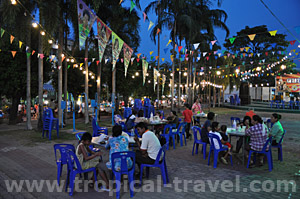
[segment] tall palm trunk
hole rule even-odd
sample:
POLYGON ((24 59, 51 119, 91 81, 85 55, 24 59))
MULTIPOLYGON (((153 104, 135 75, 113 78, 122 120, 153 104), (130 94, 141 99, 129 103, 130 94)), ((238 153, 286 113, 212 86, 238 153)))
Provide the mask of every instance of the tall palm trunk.
POLYGON ((193 56, 192 58, 193 64, 193 70, 194 68, 193 75, 193 82, 192 89, 193 87, 192 98, 192 104, 195 97, 195 88, 196 74, 196 59, 195 61, 196 57, 193 56))
MULTIPOLYGON (((31 57, 26 54, 27 60, 27 78, 26 99, 27 103, 26 116, 27 117, 26 124, 27 130, 32 130, 31 117, 31 57)), ((31 46, 31 26, 29 26, 28 30, 27 28, 26 42, 28 46, 31 46)))
MULTIPOLYGON (((63 19, 61 19, 59 29, 59 41, 58 41, 60 45, 59 44, 58 53, 58 68, 59 66, 58 73, 58 112, 59 124, 61 124, 62 120, 62 111, 61 107, 62 95, 62 67, 63 69, 62 63, 63 41, 64 35, 63 26, 64 22, 63 19)), ((64 15, 61 12, 60 16, 64 15)))
POLYGON ((102 63, 100 59, 99 65, 97 67, 97 77, 98 75, 97 80, 97 96, 98 100, 97 98, 98 103, 97 112, 98 117, 97 119, 99 118, 100 120, 100 102, 101 86, 101 75, 102 63))
MULTIPOLYGON (((181 56, 181 52, 179 52, 179 82, 178 97, 178 112, 180 112, 180 108, 181 96, 181 92, 180 88, 181 84, 181 59, 180 61, 181 56)), ((181 38, 180 40, 180 44, 179 44, 181 47, 181 38)))
POLYGON ((86 103, 88 100, 88 95, 89 97, 88 90, 88 81, 89 77, 88 62, 88 38, 85 42, 85 72, 86 70, 85 77, 85 99, 86 97, 84 104, 85 102, 85 124, 88 124, 89 123, 89 119, 88 104, 86 103))
MULTIPOLYGON (((172 88, 171 93, 171 109, 174 110, 174 101, 173 103, 174 95, 174 89, 175 73, 175 62, 174 62, 176 57, 175 50, 175 42, 176 26, 176 20, 174 23, 174 30, 172 38, 173 49, 173 53, 174 57, 173 55, 172 70, 172 81, 171 90, 172 88)), ((179 89, 180 91, 180 86, 179 89)))
MULTIPOLYGON (((158 34, 158 62, 157 69, 159 72, 160 64, 160 34, 158 34)), ((157 109, 159 109, 159 79, 161 78, 157 77, 157 109)))
POLYGON ((112 105, 112 125, 114 122, 113 118, 114 116, 115 106, 115 102, 116 86, 116 66, 115 68, 112 72, 112 93, 111 97, 112 105))
MULTIPOLYGON (((68 66, 67 61, 65 61, 64 66, 64 100, 66 104, 66 107, 64 111, 64 122, 66 125, 67 119, 68 104, 68 97, 67 84, 68 66)), ((67 44, 68 38, 67 38, 68 36, 67 29, 65 29, 65 48, 67 51, 67 44)), ((67 25, 67 21, 66 19, 64 26, 65 28, 67 25)))
MULTIPOLYGON (((38 128, 40 130, 42 130, 43 126, 42 120, 43 116, 43 60, 39 58, 38 61, 38 88, 39 106, 39 111, 38 128)), ((38 53, 42 54, 43 52, 43 45, 42 36, 43 35, 39 34, 39 40, 38 49, 38 53)), ((42 17, 40 12, 40 22, 42 17)))

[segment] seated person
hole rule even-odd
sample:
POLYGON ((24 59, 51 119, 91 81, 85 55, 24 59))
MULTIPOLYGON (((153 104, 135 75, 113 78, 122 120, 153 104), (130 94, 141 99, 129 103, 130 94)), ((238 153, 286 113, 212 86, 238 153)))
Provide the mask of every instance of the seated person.
MULTIPOLYGON (((105 172, 108 169, 104 166, 105 164, 103 161, 99 162, 99 158, 96 158, 102 155, 102 153, 100 152, 93 152, 89 147, 89 146, 91 143, 92 137, 90 133, 87 132, 83 134, 80 140, 76 150, 76 156, 77 156, 83 170, 84 169, 88 169, 94 167, 96 167, 97 174, 99 173, 103 181, 104 181, 106 185, 105 189, 103 186, 103 190, 109 191, 109 184, 107 176, 105 172), (87 154, 91 154, 90 156, 87 154)), ((90 186, 93 187, 94 187, 94 185, 90 186)), ((92 178, 93 180, 94 182, 94 178, 92 178)))
MULTIPOLYGON (((246 116, 244 117, 242 122, 237 125, 242 127, 245 126, 247 130, 247 126, 250 127, 252 126, 251 119, 251 117, 250 116, 246 116)), ((236 147, 236 153, 240 153, 239 152, 243 144, 243 137, 241 137, 237 140, 236 147)))
POLYGON ((177 115, 176 111, 171 111, 168 117, 167 118, 169 124, 176 124, 176 129, 179 125, 179 119, 177 115))
POLYGON ((281 115, 277 114, 278 113, 273 113, 271 116, 271 123, 273 123, 273 125, 270 131, 269 137, 270 136, 274 137, 272 139, 272 145, 277 146, 284 132, 283 128, 279 120, 281 119, 281 115))
POLYGON ((137 132, 141 135, 142 139, 142 143, 141 144, 137 136, 135 137, 135 141, 140 149, 136 152, 136 165, 137 163, 139 170, 142 163, 143 164, 154 164, 158 154, 161 147, 160 141, 159 140, 153 132, 148 130, 146 123, 141 122, 136 125, 137 132))
POLYGON ((136 117, 137 116, 135 116, 137 112, 134 110, 133 110, 131 115, 126 119, 125 125, 127 129, 127 131, 129 131, 133 128, 135 124, 134 125, 136 117))
MULTIPOLYGON (((222 164, 223 163, 227 165, 228 164, 227 160, 226 160, 228 156, 230 153, 231 146, 230 143, 224 140, 223 141, 222 134, 218 132, 220 131, 220 130, 218 126, 219 123, 217 122, 212 122, 210 134, 213 134, 218 136, 222 144, 228 146, 228 150, 223 157, 221 157, 222 164)), ((223 147, 224 146, 219 146, 219 144, 218 140, 214 139, 213 138, 213 143, 216 149, 219 149, 223 147)), ((212 144, 211 142, 210 144, 212 144)))
POLYGON ((144 122, 148 122, 147 118, 144 117, 144 111, 143 110, 139 110, 138 113, 138 115, 135 120, 135 123, 144 122))
MULTIPOLYGON (((164 127, 164 125, 157 125, 155 126, 154 127, 154 131, 156 135, 159 135, 162 131, 163 133, 164 127)), ((154 119, 158 118, 160 121, 162 118, 162 116, 160 112, 156 112, 154 119)))
MULTIPOLYGON (((122 133, 122 127, 119 125, 114 125, 112 129, 112 135, 113 137, 109 139, 108 144, 107 142, 106 148, 109 148, 110 146, 109 158, 109 162, 106 163, 106 165, 108 169, 112 169, 111 157, 112 153, 118 152, 129 151, 128 144, 129 144, 127 136, 123 136, 122 133)), ((121 161, 120 159, 116 159, 115 162, 115 170, 118 171, 121 169, 121 161)), ((132 161, 129 157, 127 160, 127 167, 130 168, 132 167, 132 161)))
MULTIPOLYGON (((256 115, 254 115, 252 121, 253 126, 249 128, 249 125, 245 132, 246 135, 250 137, 250 143, 246 145, 246 150, 249 151, 250 149, 256 151, 261 151, 268 137, 268 130, 266 126, 264 125, 262 120, 260 116, 256 115)), ((256 166, 262 166, 263 155, 259 154, 259 160, 261 161, 256 162, 259 164, 256 166)))
POLYGON ((202 127, 201 132, 201 139, 202 141, 208 143, 209 145, 209 141, 208 134, 210 130, 211 123, 213 122, 215 114, 213 112, 209 112, 207 115, 207 119, 202 127))

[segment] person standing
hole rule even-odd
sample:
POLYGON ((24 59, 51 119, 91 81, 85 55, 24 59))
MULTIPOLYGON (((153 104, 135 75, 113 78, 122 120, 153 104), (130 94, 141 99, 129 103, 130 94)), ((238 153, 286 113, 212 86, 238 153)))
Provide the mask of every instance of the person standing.
POLYGON ((196 115, 202 113, 202 110, 199 98, 196 98, 193 105, 191 111, 192 109, 193 114, 196 115))
POLYGON ((186 138, 189 139, 190 135, 190 126, 192 119, 193 114, 191 110, 190 109, 189 104, 185 104, 185 108, 187 108, 183 111, 184 121, 185 122, 187 123, 185 131, 186 133, 186 138))

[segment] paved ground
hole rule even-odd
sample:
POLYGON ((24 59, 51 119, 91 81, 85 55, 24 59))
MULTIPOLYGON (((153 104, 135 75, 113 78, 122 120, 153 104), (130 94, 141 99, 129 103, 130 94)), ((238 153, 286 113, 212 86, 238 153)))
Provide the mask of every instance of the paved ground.
MULTIPOLYGON (((166 187, 162 186, 159 169, 151 169, 149 180, 145 179, 142 188, 136 190, 134 198, 173 198, 242 198, 300 198, 300 152, 300 135, 298 129, 300 125, 299 115, 283 114, 282 123, 287 132, 284 142, 284 162, 277 161, 277 153, 273 149, 274 170, 269 173, 267 164, 259 168, 246 169, 235 157, 233 166, 220 164, 219 162, 217 169, 207 165, 207 160, 203 160, 202 153, 193 156, 191 155, 193 140, 187 140, 187 146, 180 147, 178 143, 175 149, 171 148, 167 153, 167 163, 170 182, 166 187), (277 180, 287 180, 287 185, 280 184, 277 180)), ((54 159, 53 144, 58 143, 68 143, 76 145, 77 141, 74 139, 56 139, 49 141, 38 139, 40 133, 32 131, 24 131, 24 124, 16 126, 8 126, 1 123, 0 128, 0 198, 70 198, 66 192, 51 191, 51 187, 47 187, 46 180, 50 180, 51 183, 55 184, 57 168, 54 159), (26 185, 33 182, 35 179, 39 183, 43 183, 39 180, 45 180, 44 185, 40 191, 30 191, 26 185), (23 189, 16 191, 8 192, 9 186, 13 181, 20 183, 25 179, 23 189)), ((87 189, 88 193, 84 192, 75 192, 73 198, 99 197, 112 198, 107 192, 97 192, 92 189, 87 189)), ((241 111, 235 111, 234 113, 226 114, 226 110, 218 116, 218 121, 222 124, 229 124, 230 116, 235 116, 242 117, 245 112, 241 111)), ((130 198, 126 183, 122 188, 121 198, 130 198)), ((66 168, 64 168, 61 179, 66 180, 66 168)), ((270 116, 270 113, 258 113, 262 116, 270 116)), ((109 118, 102 117, 103 121, 109 118)))

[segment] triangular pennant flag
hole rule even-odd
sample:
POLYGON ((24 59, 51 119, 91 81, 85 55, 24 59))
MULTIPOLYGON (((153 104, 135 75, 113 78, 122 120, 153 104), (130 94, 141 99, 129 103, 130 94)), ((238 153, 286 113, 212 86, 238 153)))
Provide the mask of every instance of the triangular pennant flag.
POLYGON ((218 51, 214 51, 214 54, 217 54, 218 51))
POLYGON ((96 61, 95 60, 95 58, 92 58, 92 62, 96 61))
POLYGON ((105 59, 105 65, 107 63, 109 59, 105 59))
POLYGON ((165 48, 164 50, 165 54, 167 53, 168 49, 169 48, 165 48))
POLYGON ((161 58, 164 63, 165 58, 161 58))
POLYGON ((268 52, 265 52, 265 55, 268 56, 268 52))
POLYGON ((206 57, 207 61, 209 60, 209 57, 206 57))
POLYGON ((161 30, 158 28, 157 31, 156 35, 157 34, 158 35, 159 34, 161 30))
POLYGON ((67 68, 68 70, 70 67, 70 65, 68 65, 67 68))
POLYGON ((138 59, 139 58, 141 54, 140 52, 139 54, 137 54, 138 59))
POLYGON ((97 60, 96 63, 98 66, 100 61, 98 60, 97 60))
POLYGON ((208 52, 203 52, 203 58, 207 53, 208 52))
POLYGON ((82 67, 84 63, 80 63, 80 67, 82 67))
POLYGON ((135 58, 133 56, 131 59, 131 62, 133 62, 135 58))
POLYGON ((62 58, 62 63, 64 61, 65 57, 64 55, 62 58))
POLYGON ((200 57, 197 57, 198 62, 200 59, 200 57))
POLYGON ((210 42, 212 43, 210 44, 214 45, 215 44, 217 40, 215 40, 210 42))
POLYGON ((296 49, 292 49, 294 50, 290 50, 293 51, 295 54, 296 49))
POLYGON ((12 44, 13 41, 15 37, 12 35, 10 37, 10 43, 12 44))
POLYGON ((140 59, 139 58, 135 59, 137 60, 138 63, 140 59))
POLYGON ((186 57, 185 60, 188 61, 188 57, 186 57))
POLYGON ((151 60, 155 59, 154 58, 154 56, 151 56, 151 60))
POLYGON ((32 54, 29 52, 26 53, 27 57, 28 57, 32 54))
POLYGON ((296 40, 294 40, 289 42, 291 43, 289 44, 294 45, 295 44, 296 40))
POLYGON ((168 46, 172 41, 173 40, 169 40, 166 46, 168 46))
POLYGON ((223 53, 218 53, 219 58, 222 54, 223 53))
POLYGON ((174 55, 170 55, 171 60, 173 63, 173 59, 174 55))
POLYGON ((194 44, 193 45, 195 50, 197 50, 198 46, 199 48, 200 43, 196 43, 194 44))
POLYGON ((227 56, 224 56, 224 59, 227 59, 227 56))
POLYGON ((123 63, 123 58, 121 58, 121 63, 123 63))
POLYGON ((236 38, 234 37, 230 38, 229 39, 231 44, 233 44, 236 38))
POLYGON ((184 46, 178 46, 178 52, 180 52, 183 47, 184 46))
POLYGON ((44 54, 39 54, 39 58, 42 59, 44 58, 44 54))
POLYGON ((35 51, 34 49, 32 52, 32 56, 35 52, 35 51))
POLYGON ((147 16, 145 12, 143 12, 143 13, 144 23, 147 16))
POLYGON ((26 52, 30 49, 28 48, 30 47, 26 46, 26 52))
POLYGON ((257 56, 260 57, 260 54, 262 53, 257 53, 257 56))
POLYGON ((275 51, 272 51, 273 56, 275 53, 275 51))
POLYGON ((19 48, 21 48, 23 43, 22 41, 19 41, 19 48))
POLYGON ((122 0, 120 0, 119 5, 124 1, 122 0))
POLYGON ((248 35, 249 39, 252 41, 253 41, 256 35, 257 34, 250 34, 252 35, 248 35))
POLYGON ((249 62, 252 64, 255 62, 251 61, 249 62))
POLYGON ((150 29, 154 24, 151 20, 149 23, 148 30, 149 32, 150 29))
POLYGON ((152 55, 154 51, 150 51, 150 55, 152 55))
POLYGON ((13 58, 15 57, 17 51, 11 51, 13 58))
POLYGON ((248 51, 250 47, 245 47, 246 52, 248 52, 248 51))
POLYGON ((134 8, 136 5, 132 0, 131 1, 130 14, 131 12, 134 8))
POLYGON ((269 31, 269 32, 271 36, 275 36, 277 32, 277 30, 273 30, 275 31, 269 31))
POLYGON ((5 30, 1 28, 1 37, 2 37, 5 31, 5 30))
POLYGON ((156 61, 159 57, 160 56, 155 56, 156 61))
POLYGON ((88 59, 89 58, 84 58, 85 63, 88 59))

